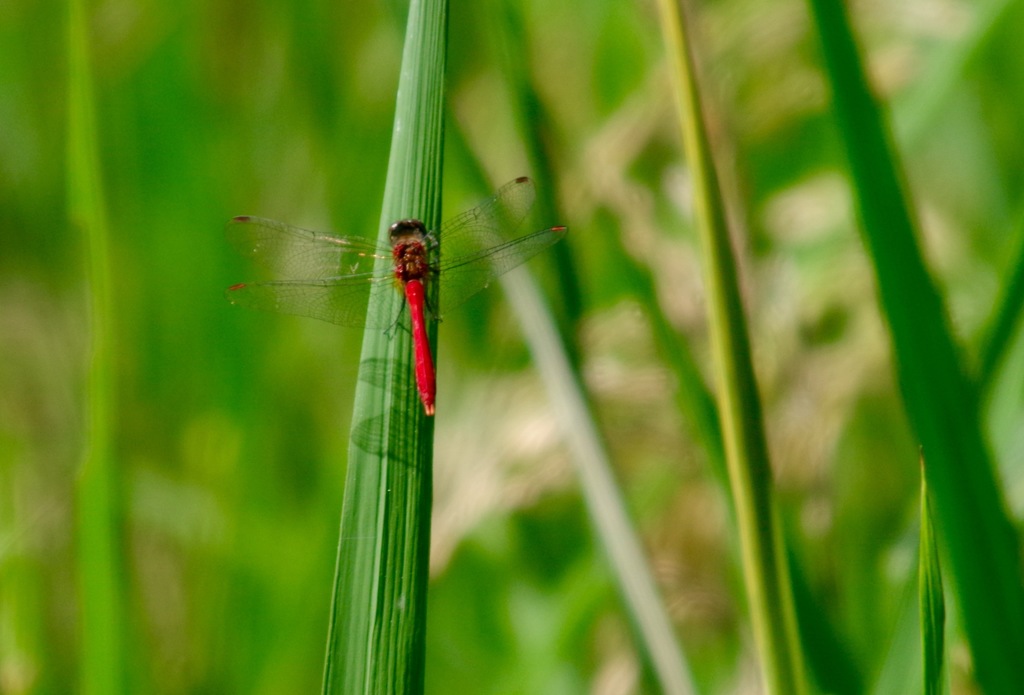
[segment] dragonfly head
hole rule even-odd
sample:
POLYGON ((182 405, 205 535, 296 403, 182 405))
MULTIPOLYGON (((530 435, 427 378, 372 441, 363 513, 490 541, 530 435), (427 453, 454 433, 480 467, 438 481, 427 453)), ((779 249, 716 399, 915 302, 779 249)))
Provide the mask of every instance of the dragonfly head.
POLYGON ((393 246, 399 243, 413 241, 422 242, 427 235, 427 231, 424 224, 420 220, 414 219, 404 219, 396 222, 391 225, 389 229, 389 238, 390 242, 393 246))

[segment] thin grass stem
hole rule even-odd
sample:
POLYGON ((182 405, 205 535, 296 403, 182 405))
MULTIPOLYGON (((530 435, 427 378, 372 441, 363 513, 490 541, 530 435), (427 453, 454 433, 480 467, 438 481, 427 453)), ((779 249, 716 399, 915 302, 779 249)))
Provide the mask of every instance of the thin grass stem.
POLYGON ((120 523, 119 476, 114 451, 116 408, 114 394, 114 314, 111 281, 110 242, 101 172, 89 45, 89 30, 84 0, 68 0, 68 107, 67 174, 69 219, 83 234, 89 292, 90 346, 87 380, 86 444, 76 486, 77 551, 80 616, 80 691, 85 695, 105 695, 125 692, 124 615, 120 523))
POLYGON ((672 0, 660 0, 659 6, 681 123, 685 153, 693 174, 696 221, 701 238, 708 293, 708 307, 717 385, 717 396, 728 472, 736 517, 745 585, 766 689, 772 693, 804 693, 807 686, 780 526, 772 497, 772 477, 744 314, 739 291, 735 261, 727 229, 724 206, 705 129, 696 72, 688 44, 680 5, 672 0))

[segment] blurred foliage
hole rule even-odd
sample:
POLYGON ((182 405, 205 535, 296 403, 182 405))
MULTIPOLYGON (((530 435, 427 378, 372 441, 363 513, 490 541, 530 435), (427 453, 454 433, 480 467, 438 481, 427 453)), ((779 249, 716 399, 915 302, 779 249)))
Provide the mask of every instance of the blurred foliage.
MULTIPOLYGON (((313 692, 320 680, 359 333, 303 319, 238 312, 221 295, 249 271, 224 242, 221 225, 234 214, 258 214, 313 228, 373 234, 383 190, 404 14, 400 3, 108 2, 90 7, 98 123, 113 247, 117 370, 116 452, 122 476, 133 692, 313 692)), ((809 588, 844 641, 863 682, 872 683, 905 628, 904 591, 916 578, 917 446, 907 428, 867 258, 859 240, 819 59, 804 3, 719 0, 691 8, 715 146, 735 216, 751 233, 739 240, 754 349, 781 502, 809 588)), ((525 2, 519 60, 527 61, 549 122, 548 147, 563 224, 568 224, 585 314, 579 333, 583 366, 629 503, 703 692, 741 692, 757 686, 726 506, 694 428, 683 422, 631 273, 619 272, 622 248, 651 272, 661 307, 707 365, 701 282, 667 84, 658 29, 651 3, 525 2)), ((429 618, 427 683, 429 692, 651 692, 616 591, 590 532, 554 419, 499 293, 491 290, 445 321, 440 338, 433 579, 429 618)), ((67 219, 64 142, 66 55, 63 5, 12 0, 0 6, 0 693, 64 693, 77 689, 73 485, 83 443, 86 332, 83 248, 67 219)), ((878 90, 889 104, 924 229, 923 244, 965 354, 976 355, 1021 243, 1024 56, 1018 46, 1024 2, 857 2, 854 17, 878 90)), ((486 3, 452 3, 449 90, 453 119, 497 183, 529 172, 511 120, 486 3)), ((1015 330, 987 392, 988 432, 1014 518, 1024 512, 1022 393, 1024 346, 1015 330)), ((468 188, 452 155, 446 185, 446 218, 489 193, 468 188)), ((970 664, 954 658, 947 664, 954 692, 971 692, 970 664)), ((963 640, 952 616, 948 641, 953 655, 963 640)))

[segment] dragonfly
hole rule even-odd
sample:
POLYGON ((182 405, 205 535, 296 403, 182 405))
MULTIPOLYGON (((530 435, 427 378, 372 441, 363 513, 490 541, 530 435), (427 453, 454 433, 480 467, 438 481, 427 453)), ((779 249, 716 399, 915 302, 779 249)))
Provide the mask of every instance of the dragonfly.
POLYGON ((488 286, 492 281, 564 238, 569 228, 557 225, 513 238, 530 211, 536 197, 534 184, 528 177, 519 177, 501 187, 490 199, 444 223, 436 233, 418 219, 400 219, 389 226, 389 244, 305 229, 254 216, 238 216, 227 222, 226 235, 237 251, 269 269, 279 279, 235 284, 226 289, 227 299, 234 305, 315 318, 342 326, 390 329, 401 320, 386 310, 367 313, 366 306, 387 307, 391 303, 374 301, 376 294, 399 290, 405 298, 400 313, 408 306, 413 347, 416 387, 427 416, 434 416, 436 395, 435 369, 427 335, 427 319, 440 320, 440 309, 452 310, 488 286), (439 284, 439 306, 431 306, 427 298, 428 285, 439 284))

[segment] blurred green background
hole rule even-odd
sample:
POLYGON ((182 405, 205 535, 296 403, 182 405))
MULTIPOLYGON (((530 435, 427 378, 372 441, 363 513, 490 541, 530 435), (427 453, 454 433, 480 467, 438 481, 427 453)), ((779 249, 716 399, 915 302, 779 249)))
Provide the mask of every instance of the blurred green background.
MULTIPOLYGON (((106 0, 89 7, 102 167, 111 229, 117 358, 115 435, 121 499, 133 693, 301 693, 319 688, 360 334, 310 320, 245 312, 226 303, 222 289, 253 272, 227 247, 221 227, 234 214, 255 214, 313 228, 374 236, 383 190, 404 21, 402 3, 164 2, 106 0)), ((558 224, 568 224, 584 313, 577 332, 586 383, 669 611, 703 692, 750 692, 758 682, 727 510, 701 441, 674 406, 674 383, 646 317, 663 311, 706 366, 704 302, 687 185, 653 4, 581 0, 521 3, 525 42, 508 41, 498 0, 451 4, 449 64, 450 132, 458 128, 496 185, 530 173, 558 194, 558 224), (501 59, 527 65, 543 111, 552 172, 531 172, 510 109, 501 59), (622 252, 653 274, 655 293, 644 292, 623 268, 622 252)), ((713 137, 737 229, 755 355, 785 522, 810 587, 864 685, 875 681, 896 633, 916 554, 918 453, 904 418, 869 264, 858 236, 818 52, 803 2, 719 0, 691 8, 713 137)), ((441 334, 427 683, 429 693, 650 693, 616 589, 594 540, 556 420, 500 292, 494 289, 446 319, 441 334)), ((74 482, 83 451, 89 318, 83 240, 66 218, 66 9, 59 3, 10 0, 0 5, 0 693, 65 693, 77 690, 74 482)), ((1016 262, 1024 216, 1024 70, 1022 2, 858 2, 853 15, 876 85, 888 104, 925 235, 922 242, 969 363, 978 353, 997 298, 1016 262)), ((1023 344, 1012 340, 985 394, 990 439, 1014 518, 1024 510, 1023 344)), ((453 147, 447 164, 446 218, 489 194, 471 184, 464 149, 453 147)), ((953 686, 967 693, 966 663, 954 620, 953 686)))

